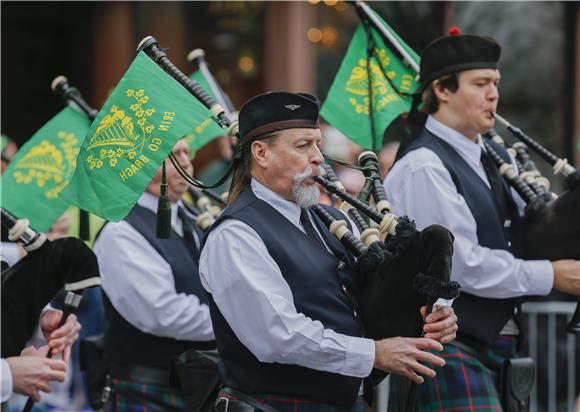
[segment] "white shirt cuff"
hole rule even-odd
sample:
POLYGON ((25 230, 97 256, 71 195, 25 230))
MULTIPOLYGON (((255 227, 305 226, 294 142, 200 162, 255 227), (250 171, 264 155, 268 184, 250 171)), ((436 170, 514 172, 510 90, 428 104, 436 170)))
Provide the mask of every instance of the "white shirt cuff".
POLYGON ((443 307, 451 307, 454 301, 454 299, 450 299, 438 298, 436 302, 433 305, 432 312, 436 311, 438 308, 443 307))
POLYGON ((346 356, 343 373, 341 374, 362 378, 369 376, 373 368, 375 356, 375 342, 371 339, 347 336, 343 335, 345 338, 346 356))
POLYGON ((525 268, 525 272, 528 276, 529 291, 528 295, 538 295, 543 296, 549 294, 553 287, 554 274, 551 262, 546 260, 531 260, 524 262, 525 268))
POLYGON ((6 360, 2 358, 0 367, 1 371, 1 395, 0 402, 4 402, 9 399, 13 392, 13 383, 12 374, 9 366, 6 360))

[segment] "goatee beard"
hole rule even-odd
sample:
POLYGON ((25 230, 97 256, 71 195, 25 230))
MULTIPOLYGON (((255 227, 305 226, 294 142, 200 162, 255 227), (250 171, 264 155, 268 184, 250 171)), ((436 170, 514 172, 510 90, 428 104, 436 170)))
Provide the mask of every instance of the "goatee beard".
POLYGON ((302 208, 306 208, 317 204, 320 194, 320 190, 318 185, 313 185, 303 186, 302 182, 313 175, 311 167, 307 167, 304 171, 297 174, 293 177, 294 183, 292 189, 292 193, 294 201, 302 208))

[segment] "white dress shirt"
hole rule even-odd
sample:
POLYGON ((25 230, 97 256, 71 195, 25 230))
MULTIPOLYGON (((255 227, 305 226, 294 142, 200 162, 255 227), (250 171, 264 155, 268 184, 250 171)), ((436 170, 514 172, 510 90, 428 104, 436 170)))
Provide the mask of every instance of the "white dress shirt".
MULTIPOLYGON (((480 297, 493 298, 507 298, 528 295, 545 295, 550 292, 553 282, 553 270, 550 262, 546 260, 526 261, 515 258, 509 251, 487 248, 478 244, 476 222, 464 198, 458 192, 449 173, 438 156, 428 148, 420 148, 408 153, 394 165, 388 174, 384 185, 395 213, 408 216, 416 222, 418 229, 422 229, 431 224, 439 224, 450 229, 455 236, 452 273, 452 278, 460 283, 464 291, 480 297)), ((480 160, 481 152, 484 148, 479 135, 477 144, 471 140, 429 116, 425 125, 426 129, 452 146, 485 183, 489 187, 489 183, 480 160)), ((512 194, 521 212, 524 201, 512 190, 512 194)))
MULTIPOLYGON (((211 294, 220 311, 238 338, 261 362, 293 364, 313 369, 357 377, 365 377, 370 374, 374 361, 374 342, 370 339, 348 336, 324 328, 320 321, 314 320, 297 311, 290 287, 283 277, 279 267, 269 254, 263 241, 251 227, 236 219, 228 219, 210 233, 200 258, 200 275, 202 284, 211 294)), ((295 203, 285 199, 253 179, 250 186, 257 198, 266 202, 297 227, 304 232, 300 220, 300 207, 295 203)))
POLYGON ((7 262, 9 266, 13 266, 22 258, 18 243, 14 242, 1 242, 0 249, 0 254, 5 261, 7 262))
MULTIPOLYGON (((94 251, 98 259, 102 281, 102 286, 111 303, 124 319, 141 331, 158 336, 190 341, 208 341, 214 338, 208 306, 202 303, 196 295, 176 292, 171 266, 163 258, 143 236, 126 221, 107 223, 94 244, 94 251)), ((146 192, 138 200, 139 205, 156 212, 158 197, 146 192)), ((172 212, 171 226, 179 236, 183 235, 182 222, 177 216, 177 208, 182 202, 171 204, 172 212)))
POLYGON ((1 380, 0 385, 1 387, 0 402, 4 402, 9 399, 13 392, 13 385, 12 374, 9 366, 6 360, 3 357, 0 364, 1 374, 1 380))

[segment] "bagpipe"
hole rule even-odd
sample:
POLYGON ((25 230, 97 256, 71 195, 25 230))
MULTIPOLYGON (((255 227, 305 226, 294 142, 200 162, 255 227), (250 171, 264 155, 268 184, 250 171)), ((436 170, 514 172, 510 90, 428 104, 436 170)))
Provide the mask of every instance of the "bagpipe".
POLYGON ((29 226, 27 219, 18 219, 2 208, 1 210, 2 224, 8 231, 10 240, 21 241, 28 254, 1 273, 2 297, 2 356, 17 356, 24 347, 26 342, 32 335, 38 323, 38 319, 42 310, 62 288, 67 292, 63 320, 78 307, 81 301, 83 290, 100 285, 100 274, 96 258, 90 248, 81 239, 69 237, 50 241, 43 234, 37 232, 29 226))
MULTIPOLYGON (((566 159, 559 158, 549 150, 495 113, 496 119, 521 141, 510 146, 493 130, 486 135, 504 148, 516 159, 517 171, 510 165, 505 163, 501 158, 484 139, 485 147, 509 185, 514 188, 527 204, 521 227, 523 244, 520 256, 525 259, 545 259, 550 260, 569 259, 580 260, 580 169, 570 166, 566 159), (568 190, 558 196, 549 191, 549 182, 542 176, 529 156, 528 147, 553 167, 554 173, 563 175, 568 190)), ((568 328, 569 333, 580 333, 580 299, 568 328)))
MULTIPOLYGON (((96 257, 89 247, 80 239, 70 237, 49 241, 42 233, 38 233, 30 227, 27 219, 18 219, 9 212, 1 208, 2 224, 8 231, 9 240, 22 242, 27 254, 14 265, 1 272, 2 323, 2 357, 18 356, 37 327, 40 315, 43 309, 63 288, 66 293, 63 308, 63 314, 59 327, 63 325, 70 314, 74 313, 81 303, 84 290, 101 285, 99 268, 96 257)), ((23 411, 30 411, 34 403, 30 397, 23 411)), ((46 357, 51 357, 53 353, 49 351, 46 357)))
MULTIPOLYGON (((425 305, 429 314, 437 298, 454 299, 459 295, 460 284, 450 280, 451 274, 454 235, 441 225, 430 225, 420 232, 407 216, 399 217, 392 214, 385 190, 382 185, 377 157, 373 152, 364 152, 358 157, 359 164, 367 179, 360 196, 373 197, 376 207, 346 192, 331 168, 325 164, 325 177, 318 176, 314 178, 322 187, 342 201, 339 207, 352 219, 360 233, 360 240, 349 232, 344 221, 334 221, 321 206, 314 206, 313 210, 329 226, 329 230, 358 258, 358 262, 363 268, 359 297, 361 316, 367 337, 379 339, 401 336, 408 337, 422 337, 423 320, 419 309, 425 305), (370 227, 363 215, 375 223, 378 228, 370 227), (380 240, 381 235, 385 237, 384 241, 380 240)), ((390 410, 414 411, 416 385, 405 378, 391 379, 390 410)), ((370 378, 382 375, 373 373, 370 378)))
MULTIPOLYGON (((432 225, 421 231, 417 230, 413 222, 407 216, 399 217, 392 214, 382 185, 374 184, 373 197, 380 210, 353 196, 342 190, 331 169, 326 167, 326 177, 317 176, 313 179, 330 193, 343 201, 340 208, 350 216, 361 234, 361 240, 348 231, 345 223, 331 222, 328 216, 323 216, 321 207, 314 207, 313 211, 329 225, 329 229, 369 270, 361 284, 360 299, 361 313, 367 336, 374 339, 379 339, 399 336, 416 337, 421 335, 423 321, 419 311, 420 307, 426 305, 429 310, 438 298, 452 299, 458 297, 459 285, 450 280, 454 237, 450 231, 439 225, 432 225), (378 228, 371 228, 362 215, 374 222, 378 228), (380 234, 386 236, 384 241, 380 240, 380 234)), ((373 152, 365 152, 363 159, 367 164, 377 162, 373 152)), ((380 175, 372 176, 374 182, 380 181, 380 175)))

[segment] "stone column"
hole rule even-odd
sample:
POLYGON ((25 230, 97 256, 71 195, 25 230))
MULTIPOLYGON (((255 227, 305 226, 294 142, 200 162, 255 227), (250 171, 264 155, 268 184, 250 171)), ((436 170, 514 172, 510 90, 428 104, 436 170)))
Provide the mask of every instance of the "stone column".
POLYGON ((316 79, 315 71, 316 63, 313 45, 307 40, 307 30, 314 24, 315 8, 306 1, 292 2, 268 2, 265 14, 265 32, 264 54, 265 76, 264 85, 266 90, 287 90, 295 92, 314 92, 316 79))

